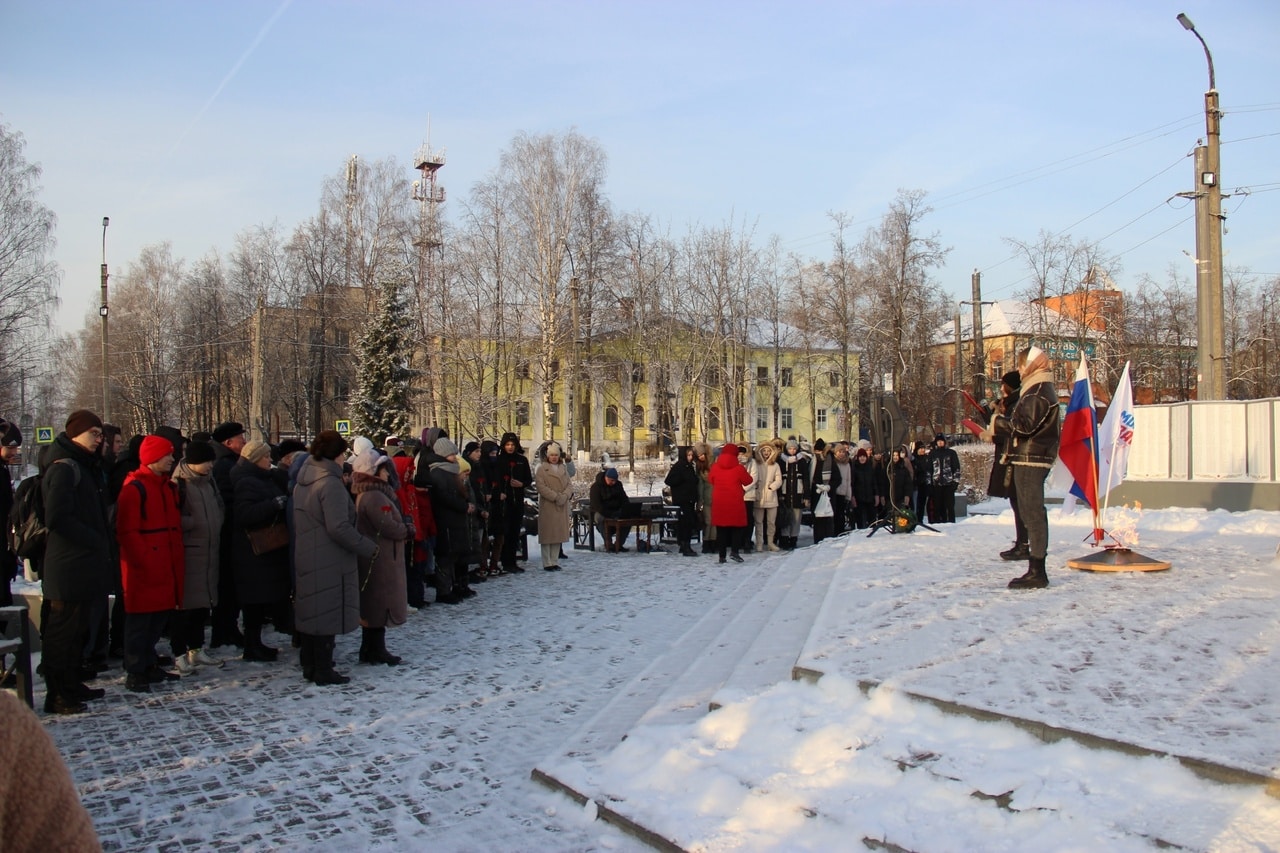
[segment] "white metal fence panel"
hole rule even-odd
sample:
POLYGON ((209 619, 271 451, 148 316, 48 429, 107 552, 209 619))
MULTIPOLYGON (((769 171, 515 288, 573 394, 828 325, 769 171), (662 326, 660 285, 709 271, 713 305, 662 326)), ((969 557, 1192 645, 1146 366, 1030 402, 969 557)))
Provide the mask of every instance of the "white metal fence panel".
POLYGON ((1166 405, 1135 406, 1134 414, 1135 418, 1134 437, 1130 452, 1127 471, 1127 479, 1171 479, 1170 462, 1170 407, 1166 405))
POLYGON ((1263 400, 1261 401, 1250 401, 1245 404, 1246 412, 1246 457, 1247 475, 1250 479, 1267 482, 1274 479, 1274 459, 1275 437, 1273 428, 1276 400, 1263 400))
POLYGON ((1191 427, 1190 404, 1183 403, 1169 406, 1170 478, 1184 480, 1190 478, 1190 459, 1191 427))
POLYGON ((1217 479, 1242 478, 1246 476, 1246 431, 1245 408, 1240 402, 1211 402, 1195 403, 1191 407, 1191 462, 1194 479, 1217 479))

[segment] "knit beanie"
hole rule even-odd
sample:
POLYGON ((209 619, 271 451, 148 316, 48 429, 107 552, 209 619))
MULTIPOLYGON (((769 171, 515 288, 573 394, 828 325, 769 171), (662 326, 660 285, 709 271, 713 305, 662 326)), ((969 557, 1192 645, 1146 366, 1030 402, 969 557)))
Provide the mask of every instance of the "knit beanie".
POLYGON ((157 435, 148 435, 143 438, 139 451, 139 461, 142 466, 148 466, 173 453, 173 444, 167 439, 157 435))
POLYGON ((213 446, 206 441, 198 441, 192 440, 185 446, 184 461, 189 465, 198 464, 215 461, 216 455, 213 446))
POLYGON ((1019 390, 1021 383, 1021 375, 1016 371, 1011 371, 1003 375, 1001 382, 1013 390, 1019 390))
POLYGON ((449 455, 458 455, 458 449, 455 443, 450 439, 446 437, 441 437, 436 440, 432 449, 438 456, 447 458, 449 455))
POLYGON ((253 440, 246 443, 241 451, 240 456, 249 462, 254 464, 261 459, 270 453, 270 446, 264 442, 259 440, 253 440))
POLYGON ((68 437, 74 438, 94 428, 102 429, 103 423, 97 415, 88 409, 81 409, 75 411, 69 416, 65 426, 65 431, 68 437))

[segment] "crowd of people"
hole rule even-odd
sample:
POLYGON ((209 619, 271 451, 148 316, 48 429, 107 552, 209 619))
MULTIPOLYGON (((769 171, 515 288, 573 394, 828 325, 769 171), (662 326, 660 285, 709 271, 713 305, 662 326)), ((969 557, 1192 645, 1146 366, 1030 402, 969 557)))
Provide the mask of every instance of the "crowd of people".
MULTIPOLYGON (((428 604, 426 589, 435 587, 433 603, 457 605, 476 595, 473 585, 493 576, 525 572, 527 494, 533 484, 538 498, 537 533, 543 569, 559 572, 564 543, 571 539, 574 465, 556 442, 544 442, 529 460, 515 433, 458 447, 440 427, 426 428, 413 449, 391 437, 381 449, 365 438, 323 431, 309 445, 287 439, 274 446, 248 438, 243 425, 231 421, 189 438, 170 426, 128 440, 90 410, 77 410, 37 461, 45 539, 40 554, 26 556, 42 583, 41 628, 46 713, 77 714, 105 692, 87 684, 121 659, 128 691, 147 693, 157 684, 224 662, 213 650, 236 645, 246 661, 272 663, 279 653, 263 639, 269 625, 297 646, 304 679, 320 686, 348 682, 334 667, 335 636, 361 629, 360 663, 398 665, 402 659, 387 648, 386 632, 428 604), (171 656, 156 651, 166 636, 171 656)), ((816 442, 809 453, 792 437, 749 446, 735 444, 682 446, 666 477, 681 555, 699 556, 692 543, 700 538, 703 553, 742 563, 744 552, 795 549, 805 514, 810 514, 814 541, 899 520, 952 523, 961 463, 944 435, 884 453, 865 442, 816 442)), ((1009 583, 1012 588, 1047 587, 1044 480, 1058 450, 1059 408, 1045 355, 1032 347, 1018 372, 1007 374, 983 437, 997 444, 989 493, 1009 499, 1015 516, 1015 545, 1000 556, 1030 563, 1027 573, 1009 583)), ((627 551, 628 521, 641 517, 613 467, 604 467, 589 488, 590 513, 608 551, 627 551)), ((10 464, 23 443, 18 428, 0 419, 0 457, 10 464)), ((11 522, 0 604, 11 603, 10 582, 18 570, 11 522)), ((6 463, 0 488, 0 508, 13 523, 14 490, 6 463)))
MULTIPOLYGON (((459 604, 476 595, 472 585, 496 575, 524 572, 525 493, 533 479, 529 461, 514 432, 497 441, 469 442, 461 452, 443 429, 428 428, 413 448, 391 437, 381 449, 365 438, 323 431, 308 446, 288 438, 274 446, 249 438, 242 424, 230 421, 189 437, 169 426, 125 441, 120 431, 88 410, 77 410, 51 444, 40 449, 33 483, 46 533, 38 553, 23 555, 42 584, 41 631, 46 713, 77 714, 106 692, 88 684, 120 660, 127 690, 142 693, 202 668, 224 666, 219 650, 235 646, 244 660, 272 664, 280 655, 264 638, 267 627, 292 639, 306 680, 322 686, 350 680, 334 668, 335 637, 361 629, 360 663, 395 665, 402 660, 387 648, 386 632, 429 603, 459 604)), ((560 545, 568 539, 572 476, 558 446, 540 447, 541 503, 544 569, 557 571, 560 545)), ((14 536, 14 487, 5 464, 0 509, 10 522, 0 603, 11 603, 10 583, 21 567, 14 536)), ((0 419, 0 454, 8 464, 16 459, 23 441, 16 427, 0 419)))

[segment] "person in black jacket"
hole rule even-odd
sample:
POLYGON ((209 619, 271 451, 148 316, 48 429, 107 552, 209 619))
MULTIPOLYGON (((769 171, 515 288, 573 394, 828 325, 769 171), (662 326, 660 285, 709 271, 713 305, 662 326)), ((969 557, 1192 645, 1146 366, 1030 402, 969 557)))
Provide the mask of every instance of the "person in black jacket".
POLYGON ((43 604, 41 629, 43 674, 47 686, 45 712, 66 715, 86 710, 85 700, 101 698, 105 691, 86 687, 79 678, 82 655, 88 639, 89 604, 108 594, 113 568, 114 540, 108 520, 105 476, 102 470, 99 447, 103 439, 103 422, 90 410, 77 410, 69 416, 65 430, 59 434, 42 460, 42 487, 46 522, 49 532, 42 569, 43 604))
POLYGON ((994 436, 1008 436, 1011 444, 1010 458, 1020 514, 1026 527, 1029 544, 1029 568, 1025 574, 1008 582, 1009 589, 1045 588, 1049 585, 1045 563, 1048 541, 1048 522, 1044 499, 1044 482, 1058 454, 1060 435, 1060 408, 1055 384, 1047 355, 1034 345, 1024 355, 1020 371, 1021 393, 1017 404, 1008 415, 996 415, 990 427, 994 436))
POLYGON ((435 587, 437 604, 459 604, 474 593, 468 585, 467 568, 471 544, 468 535, 467 515, 475 513, 477 507, 468 500, 469 491, 459 467, 457 446, 447 437, 436 438, 431 450, 427 475, 437 530, 435 547, 436 565, 435 587))
POLYGON ((234 554, 232 544, 232 533, 235 527, 234 516, 234 491, 230 475, 247 440, 243 425, 237 422, 223 422, 212 431, 215 458, 212 475, 224 504, 225 516, 220 547, 220 560, 218 600, 212 610, 210 647, 227 645, 244 646, 245 638, 239 627, 240 604, 236 596, 234 554))
POLYGON ((927 516, 931 491, 930 474, 930 467, 928 463, 928 446, 922 441, 917 441, 914 448, 914 458, 913 462, 915 497, 915 513, 918 521, 924 522, 927 516))
MULTIPOLYGON (((14 493, 11 476, 10 467, 18 458, 22 441, 21 433, 16 425, 0 418, 0 471, 0 518, 8 525, 14 501, 14 493)), ((4 566, 0 570, 0 582, 0 606, 10 606, 13 602, 10 584, 18 570, 18 561, 10 546, 10 538, 6 536, 4 542, 0 544, 0 556, 4 561, 4 566)))
POLYGON ((679 448, 679 455, 665 478, 665 484, 670 488, 672 504, 677 508, 678 515, 677 528, 677 538, 682 556, 697 557, 699 555, 691 547, 692 536, 699 523, 696 506, 698 501, 700 481, 695 465, 695 452, 693 446, 683 446, 679 448))
POLYGON ((525 490, 532 481, 532 475, 529 463, 515 433, 509 432, 502 435, 501 450, 495 466, 498 476, 495 487, 497 500, 503 503, 504 537, 501 558, 503 571, 511 573, 525 571, 516 561, 520 543, 525 540, 524 519, 524 502, 525 490))
MULTIPOLYGON (((992 497, 1004 497, 1008 499, 1014 516, 1015 530, 1015 539, 1012 547, 1000 553, 1002 559, 1012 561, 1030 559, 1028 534, 1020 513, 1013 481, 1013 469, 1007 457, 1011 449, 1011 436, 1007 434, 996 437, 989 427, 988 431, 995 446, 993 463, 988 486, 988 494, 992 497)), ((1003 375, 1001 385, 1002 397, 995 405, 994 414, 1008 414, 1012 412, 1020 396, 1021 378, 1015 370, 1003 375)))
POLYGON ((875 519, 875 473, 872 465, 869 450, 860 447, 855 455, 851 466, 852 472, 852 487, 853 515, 857 529, 868 529, 875 519))
POLYGON ((947 445, 946 436, 940 434, 935 437, 934 448, 929 452, 930 476, 932 490, 931 494, 936 518, 931 517, 930 521, 938 523, 955 523, 955 498, 961 472, 958 454, 947 445))
POLYGON ((288 500, 287 487, 271 467, 270 448, 263 442, 255 440, 244 444, 239 461, 230 472, 233 494, 234 529, 231 536, 236 593, 244 612, 244 661, 270 662, 277 660, 278 650, 262 643, 261 632, 269 617, 274 618, 276 629, 284 633, 292 633, 292 620, 288 605, 291 586, 289 551, 287 546, 262 554, 254 554, 247 531, 259 529, 284 520, 284 512, 288 500))
POLYGON ((624 525, 618 527, 616 541, 611 541, 604 525, 604 520, 625 518, 631 515, 630 499, 620 481, 617 469, 612 467, 598 473, 589 493, 589 502, 593 520, 604 542, 604 548, 606 552, 627 551, 625 544, 630 532, 630 526, 624 525))

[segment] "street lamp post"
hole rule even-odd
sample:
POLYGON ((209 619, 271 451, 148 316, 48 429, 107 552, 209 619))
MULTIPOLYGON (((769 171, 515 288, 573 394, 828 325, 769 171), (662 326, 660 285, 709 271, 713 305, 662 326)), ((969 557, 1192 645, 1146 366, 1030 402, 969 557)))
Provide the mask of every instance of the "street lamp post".
POLYGON ((103 422, 110 422, 110 409, 109 394, 110 384, 108 318, 109 311, 108 294, 108 281, 109 277, 105 254, 106 238, 106 233, 110 218, 104 216, 102 222, 103 235, 102 240, 102 261, 100 270, 101 303, 99 311, 101 319, 101 347, 103 394, 102 417, 103 422))
POLYGON ((1197 301, 1198 368, 1197 400, 1219 400, 1225 398, 1225 342, 1223 288, 1221 183, 1220 168, 1220 110, 1212 56, 1207 44, 1184 12, 1176 16, 1179 23, 1199 40, 1204 50, 1208 67, 1209 87, 1205 94, 1206 144, 1197 146, 1194 155, 1195 174, 1197 301))

